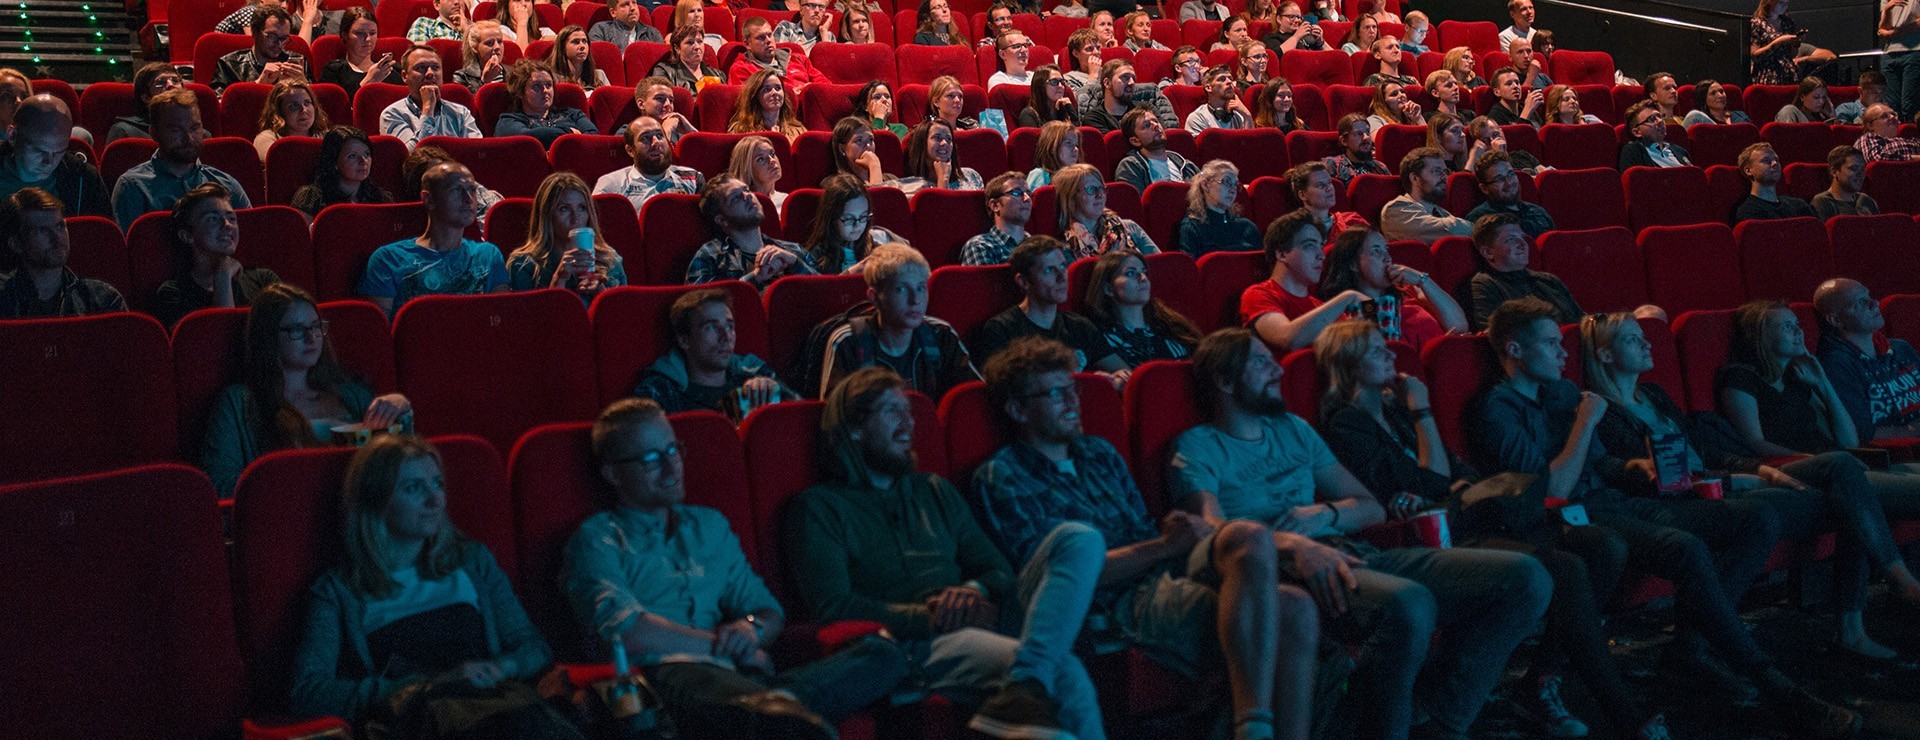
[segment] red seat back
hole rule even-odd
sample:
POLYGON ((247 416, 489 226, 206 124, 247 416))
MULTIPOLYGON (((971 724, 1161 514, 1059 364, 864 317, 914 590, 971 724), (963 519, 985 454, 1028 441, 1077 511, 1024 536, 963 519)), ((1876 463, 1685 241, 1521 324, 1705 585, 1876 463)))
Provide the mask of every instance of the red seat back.
POLYGON ((1824 224, 1812 217, 1774 220, 1750 220, 1737 224, 1733 230, 1738 246, 1742 277, 1747 300, 1810 301, 1820 283, 1836 274, 1824 224))
POLYGON ((597 297, 590 312, 593 330, 600 399, 603 405, 630 395, 643 371, 676 344, 668 315, 672 303, 686 293, 707 289, 720 289, 731 296, 736 336, 736 353, 765 357, 767 353, 766 319, 759 297, 752 286, 740 281, 727 281, 710 285, 688 286, 628 286, 612 289, 597 297))
POLYGON ((314 287, 319 300, 339 300, 353 296, 369 257, 381 246, 424 233, 427 218, 424 206, 417 202, 387 204, 336 204, 325 209, 315 218, 312 232, 316 258, 314 287))
POLYGON ((76 123, 94 134, 97 142, 104 142, 106 136, 116 118, 140 113, 139 106, 131 84, 120 82, 98 82, 87 85, 79 96, 80 103, 72 112, 76 123))
POLYGON ((1545 125, 1540 132, 1546 155, 1542 163, 1560 169, 1607 168, 1615 167, 1619 159, 1619 149, 1613 127, 1606 124, 1556 124, 1545 125))
POLYGON ((1347 186, 1346 190, 1353 209, 1372 223, 1379 223, 1382 210, 1387 203, 1400 195, 1400 186, 1398 178, 1390 175, 1364 174, 1356 176, 1347 186))
MULTIPOLYGON (((71 216, 66 219, 70 249, 66 265, 79 275, 105 282, 121 292, 124 297, 131 298, 132 283, 129 271, 129 253, 120 227, 109 218, 98 216, 71 216)), ((8 271, 17 267, 16 255, 6 254, 0 260, 8 271)))
POLYGON ((1199 298, 1189 316, 1204 333, 1221 327, 1240 326, 1239 309, 1241 296, 1246 288, 1269 278, 1270 273, 1263 252, 1214 252, 1202 256, 1197 264, 1201 280, 1199 298))
POLYGON ((417 427, 424 434, 473 433, 490 440, 498 449, 509 449, 521 433, 539 424, 588 419, 598 411, 591 331, 585 309, 576 296, 564 290, 543 290, 523 293, 455 296, 433 295, 416 298, 401 308, 394 325, 395 357, 401 384, 416 410, 417 427))
POLYGON ((873 80, 884 80, 890 87, 897 87, 899 77, 896 72, 895 51, 891 45, 878 43, 866 44, 818 44, 807 56, 814 68, 833 83, 861 85, 873 80))
POLYGON ((1749 145, 1762 140, 1760 129, 1752 123, 1731 124, 1698 124, 1688 129, 1689 157, 1695 166, 1704 167, 1718 164, 1733 165, 1737 163, 1739 153, 1749 145))
POLYGON ((1220 159, 1231 161, 1238 167, 1240 182, 1250 183, 1260 177, 1270 176, 1281 177, 1293 163, 1286 155, 1287 149, 1284 135, 1274 129, 1252 129, 1240 130, 1215 128, 1204 131, 1194 139, 1202 162, 1220 159))
POLYGON ((1906 340, 1910 343, 1920 342, 1920 296, 1910 295, 1890 295, 1881 299, 1881 309, 1886 321, 1885 332, 1887 336, 1906 340))
POLYGON ((421 146, 439 146, 472 171, 476 180, 508 197, 533 197, 541 181, 552 171, 544 147, 533 137, 511 137, 476 139, 434 136, 421 140, 421 146))
POLYGON ((1484 335, 1446 335, 1431 341, 1423 350, 1422 357, 1426 378, 1447 380, 1434 383, 1431 388, 1431 401, 1434 418, 1448 449, 1464 457, 1469 452, 1464 439, 1470 423, 1467 418, 1476 396, 1503 376, 1494 352, 1484 335))
MULTIPOLYGON (((973 266, 951 265, 933 270, 929 285, 928 315, 947 321, 964 340, 970 340, 975 330, 988 319, 1019 302, 1022 296, 1009 267, 1005 265, 973 266)), ((978 357, 973 359, 977 366, 984 365, 986 358, 978 357)))
POLYGON ((1697 167, 1656 168, 1652 167, 1631 167, 1621 175, 1626 196, 1628 226, 1637 232, 1651 226, 1703 223, 1715 220, 1706 201, 1707 183, 1704 171, 1697 167), (1678 193, 1691 193, 1693 197, 1675 198, 1678 193))
POLYGON ((1835 216, 1826 223, 1830 244, 1840 246, 1832 250, 1836 274, 1863 282, 1874 295, 1884 296, 1907 293, 1920 293, 1920 263, 1911 258, 1912 245, 1920 242, 1920 227, 1913 219, 1897 214, 1883 214, 1875 216, 1835 216))
MULTIPOLYGON (((867 299, 868 288, 864 276, 855 274, 793 276, 779 280, 767 288, 763 296, 768 323, 769 353, 768 359, 777 372, 788 378, 803 377, 802 368, 817 367, 822 361, 821 357, 803 356, 802 350, 815 326, 867 299)), ((794 388, 808 397, 816 397, 819 388, 794 388)))
POLYGON ((1139 487, 1149 512, 1159 514, 1172 508, 1164 473, 1171 456, 1172 440, 1188 429, 1205 423, 1194 382, 1191 363, 1187 361, 1154 361, 1139 366, 1130 377, 1123 396, 1124 412, 1129 438, 1126 450, 1139 487))
POLYGON ((1426 127, 1422 125, 1391 124, 1372 132, 1377 146, 1376 158, 1387 165, 1390 171, 1398 173, 1400 160, 1408 152, 1426 145, 1426 127))
POLYGON ((919 238, 915 245, 935 268, 960 264, 960 249, 968 239, 986 232, 993 225, 987 213, 984 191, 961 191, 938 189, 927 189, 915 193, 911 199, 914 229, 919 238))
POLYGON ((231 83, 220 95, 220 116, 216 128, 214 122, 207 122, 207 126, 227 136, 235 136, 250 139, 261 130, 259 120, 273 86, 250 81, 231 83))
POLYGON ((1562 278, 1581 308, 1598 311, 1618 311, 1631 310, 1648 302, 1646 275, 1642 268, 1643 261, 1632 233, 1622 227, 1613 226, 1591 230, 1559 230, 1548 232, 1538 240, 1540 262, 1535 268, 1562 278))
POLYGON ((1432 47, 1438 49, 1449 49, 1459 46, 1466 46, 1472 49, 1477 56, 1503 50, 1499 41, 1499 27, 1494 23, 1486 21, 1458 21, 1444 20, 1439 22, 1436 28, 1438 43, 1432 47))
POLYGON ((839 84, 833 83, 813 83, 801 91, 799 103, 801 118, 808 128, 814 132, 829 133, 840 119, 855 114, 854 98, 864 85, 860 83, 839 84))
POLYGON ((510 482, 518 570, 525 585, 518 593, 531 621, 548 640, 559 660, 600 660, 603 650, 585 648, 582 643, 587 631, 575 617, 559 582, 566 546, 581 522, 611 502, 593 459, 590 444, 590 422, 547 424, 528 431, 516 444, 509 459, 510 482))
POLYGON ((1280 76, 1295 84, 1312 84, 1322 86, 1355 84, 1348 55, 1335 49, 1317 51, 1298 50, 1282 55, 1280 62, 1280 76))
POLYGON ((1548 60, 1549 75, 1556 83, 1572 85, 1602 85, 1611 86, 1614 82, 1615 67, 1611 55, 1600 51, 1573 51, 1566 53, 1556 50, 1548 60))
POLYGON ((1554 217, 1556 228, 1574 230, 1624 226, 1628 223, 1627 201, 1620 174, 1610 166, 1578 170, 1548 170, 1540 172, 1537 178, 1539 193, 1538 203, 1554 217))
POLYGON ((1738 274, 1729 268, 1739 263, 1731 229, 1722 223, 1650 227, 1639 234, 1638 244, 1646 262, 1649 300, 1674 315, 1694 310, 1729 309, 1744 303, 1745 296, 1738 274))
POLYGON ((632 159, 626 154, 624 138, 618 136, 585 134, 565 134, 554 141, 549 151, 555 172, 573 172, 591 185, 607 173, 622 169, 632 164, 632 159))
POLYGON ((152 318, 131 312, 75 318, 0 321, 0 345, 10 348, 0 356, 0 415, 9 421, 0 432, 0 483, 30 481, 177 459, 177 429, 166 331, 152 318))
POLYGON ((99 168, 104 182, 108 188, 115 187, 120 176, 135 166, 151 158, 157 150, 157 143, 150 139, 123 138, 114 141, 100 150, 100 159, 99 168))
POLYGON ((1714 387, 1714 376, 1720 366, 1726 362, 1734 323, 1732 309, 1723 310, 1693 311, 1679 316, 1674 323, 1673 328, 1683 376, 1687 405, 1695 411, 1711 411, 1718 407, 1714 387))
POLYGON ((1920 162, 1908 161, 1880 161, 1870 163, 1867 168, 1866 192, 1873 197, 1883 213, 1900 214, 1920 214, 1920 162))
POLYGON ((1793 123, 1767 122, 1761 128, 1762 138, 1772 145, 1782 163, 1809 162, 1824 163, 1828 150, 1837 145, 1851 143, 1855 137, 1842 140, 1834 134, 1834 128, 1825 123, 1793 123))

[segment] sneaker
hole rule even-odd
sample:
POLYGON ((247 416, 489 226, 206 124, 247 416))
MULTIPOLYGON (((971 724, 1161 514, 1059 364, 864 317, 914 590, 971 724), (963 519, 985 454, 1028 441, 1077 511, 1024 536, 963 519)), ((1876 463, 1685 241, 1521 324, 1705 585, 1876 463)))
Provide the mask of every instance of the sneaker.
POLYGON ((1640 726, 1635 737, 1639 740, 1673 740, 1673 736, 1666 723, 1664 714, 1656 714, 1640 726))
POLYGON ((775 690, 735 698, 730 704, 739 711, 735 719, 745 724, 740 734, 745 737, 778 738, 796 740, 837 740, 837 731, 833 726, 792 696, 775 690))
POLYGON ((1863 723, 1859 714, 1847 708, 1821 700, 1803 689, 1796 687, 1773 702, 1774 706, 1785 714, 1788 721, 1793 727, 1810 737, 1827 738, 1851 738, 1859 732, 1863 723))
POLYGON ((968 723, 970 729, 988 736, 1005 740, 1074 740, 1074 736, 1063 729, 1057 719, 1057 707, 1037 681, 1029 679, 1008 683, 986 701, 968 723))
POLYGON ((1545 674, 1536 681, 1535 703, 1534 709, 1548 736, 1559 738, 1583 738, 1588 736, 1590 730, 1588 726, 1569 712, 1561 695, 1562 678, 1554 674, 1545 674))

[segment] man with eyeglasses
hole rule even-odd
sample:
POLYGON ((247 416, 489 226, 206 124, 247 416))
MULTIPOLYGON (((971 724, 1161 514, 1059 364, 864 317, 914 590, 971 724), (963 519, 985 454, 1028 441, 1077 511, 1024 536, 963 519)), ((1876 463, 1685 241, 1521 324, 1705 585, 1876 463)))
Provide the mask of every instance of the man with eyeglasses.
POLYGON ((738 421, 757 408, 800 396, 784 386, 767 363, 753 354, 737 354, 737 336, 731 298, 726 291, 710 288, 687 292, 674 301, 667 313, 674 340, 673 345, 643 372, 631 395, 655 401, 669 413, 698 410, 721 411, 738 421))
POLYGON ((277 7, 262 7, 254 15, 249 29, 254 43, 251 48, 234 51, 220 57, 209 85, 217 92, 238 81, 249 81, 272 85, 283 79, 303 80, 308 77, 305 56, 289 51, 286 45, 293 28, 292 17, 284 10, 277 7))
POLYGON ((10 261, 18 266, 13 272, 0 274, 0 318, 45 318, 89 315, 127 310, 124 299, 118 291, 104 282, 78 276, 67 266, 71 250, 63 203, 48 191, 28 186, 0 200, 0 238, 10 261))
POLYGON ((973 334, 968 344, 974 357, 991 359, 1002 350, 1023 337, 1038 336, 1062 343, 1071 349, 1076 360, 1072 372, 1095 371, 1109 374, 1118 386, 1127 376, 1127 366, 1108 344, 1096 325, 1086 318, 1063 308, 1069 297, 1067 281, 1068 247, 1058 239, 1043 235, 1032 235, 1023 240, 1009 258, 1015 282, 1024 295, 1021 301, 984 322, 973 334))
POLYGON ((1260 40, 1277 58, 1295 49, 1314 51, 1327 49, 1321 27, 1316 23, 1307 23, 1299 3, 1289 0, 1280 5, 1278 22, 1270 33, 1260 40))
POLYGON ((900 244, 877 245, 865 260, 863 276, 868 287, 867 300, 873 308, 871 314, 849 316, 828 338, 820 372, 820 398, 824 398, 848 376, 863 368, 880 366, 902 377, 908 388, 939 400, 955 386, 979 377, 956 330, 946 322, 926 314, 928 280, 931 269, 924 257, 911 247, 900 244))
POLYGON ((1400 165, 1400 182, 1403 194, 1384 205, 1379 216, 1381 231, 1389 241, 1413 240, 1430 245, 1446 236, 1468 236, 1472 230, 1472 222, 1451 214, 1442 204, 1447 198, 1447 181, 1451 174, 1446 163, 1446 153, 1436 147, 1421 147, 1408 152, 1402 159, 1400 165))
POLYGON ((1474 164, 1474 172, 1485 201, 1467 213, 1467 222, 1476 222, 1483 216, 1496 213, 1508 213, 1518 218, 1522 229, 1527 237, 1536 239, 1555 228, 1555 220, 1542 206, 1522 201, 1520 179, 1524 175, 1514 169, 1509 154, 1503 151, 1494 150, 1483 153, 1474 164))
POLYGON ((424 234, 382 246, 371 255, 357 291, 391 317, 410 299, 424 295, 470 295, 511 290, 502 252, 492 243, 465 239, 464 232, 478 218, 479 190, 470 170, 459 163, 447 162, 430 167, 423 176, 419 196, 427 210, 427 225, 424 234))
POLYGON ((760 199, 740 179, 721 173, 709 179, 700 190, 699 211, 716 237, 699 247, 687 269, 686 285, 739 279, 762 291, 775 280, 786 275, 819 274, 808 252, 795 243, 766 236, 761 229, 765 216, 760 199))
POLYGON ((1863 133, 1854 145, 1869 163, 1879 161, 1903 161, 1920 159, 1920 141, 1899 136, 1900 121, 1898 115, 1886 104, 1876 104, 1867 108, 1862 115, 1863 133))
POLYGON ((961 260, 963 265, 994 265, 1007 263, 1017 246, 1027 238, 1026 226, 1032 207, 1031 191, 1025 178, 1015 172, 1005 172, 986 184, 987 206, 994 225, 986 232, 969 239, 961 248, 961 260))
POLYGON ((1080 125, 1093 127, 1104 133, 1122 129, 1121 119, 1131 110, 1145 103, 1160 120, 1163 127, 1178 127, 1179 121, 1172 112, 1170 101, 1162 109, 1165 98, 1153 85, 1137 86, 1135 72, 1132 62, 1124 59, 1112 59, 1104 62, 1100 69, 1100 84, 1096 87, 1090 86, 1081 93, 1080 125))
MULTIPOLYGON (((1191 45, 1183 45, 1175 49, 1172 64, 1172 77, 1162 80, 1157 84, 1163 89, 1169 85, 1205 86, 1207 73, 1202 54, 1199 49, 1191 45)), ((1189 1, 1183 9, 1192 7, 1200 3, 1189 1)))
POLYGON ((821 42, 835 42, 834 33, 825 25, 828 18, 829 7, 825 0, 802 0, 797 20, 786 20, 779 23, 774 30, 775 43, 794 43, 811 53, 815 44, 821 42))
POLYGON ((990 405, 1013 429, 1013 440, 973 472, 973 487, 986 529, 1017 568, 1038 558, 1057 529, 1079 521, 1099 532, 1107 549, 1093 595, 1091 629, 1101 641, 1135 645, 1157 662, 1192 679, 1226 668, 1232 702, 1234 739, 1309 738, 1320 637, 1312 598, 1298 587, 1279 584, 1272 530, 1254 521, 1214 522, 1179 509, 1154 521, 1124 459, 1111 443, 1083 429, 1075 352, 1053 339, 1026 336, 987 362, 986 379, 990 405))
POLYGON ((1618 168, 1623 171, 1635 166, 1656 167, 1671 167, 1688 166, 1692 164, 1686 148, 1666 142, 1667 125, 1660 109, 1652 100, 1643 100, 1635 103, 1626 110, 1627 132, 1631 139, 1621 147, 1618 168))
POLYGON ((1117 180, 1131 185, 1144 194, 1150 184, 1158 182, 1172 182, 1185 183, 1198 174, 1199 168, 1179 154, 1168 149, 1165 131, 1160 122, 1151 111, 1139 107, 1126 113, 1121 122, 1121 130, 1128 132, 1127 142, 1134 148, 1116 164, 1115 175, 1117 180))
POLYGON ((685 504, 686 458, 693 452, 681 446, 663 408, 650 400, 629 398, 615 402, 600 414, 591 431, 594 473, 613 490, 613 506, 586 519, 567 543, 561 579, 576 617, 598 644, 617 642, 639 667, 682 733, 691 738, 769 737, 826 740, 836 737, 834 723, 887 696, 908 673, 904 650, 881 632, 853 638, 829 657, 777 673, 766 650, 784 626, 784 611, 748 562, 727 518, 715 509, 685 504))
POLYGON ((646 9, 639 0, 613 0, 608 7, 610 19, 593 24, 588 31, 589 42, 598 41, 610 43, 624 51, 631 43, 644 42, 662 43, 663 39, 659 31, 644 22, 642 16, 646 9))
POLYGON ((664 193, 696 194, 703 179, 702 173, 687 167, 675 165, 673 147, 660 122, 653 117, 642 115, 626 127, 625 147, 634 165, 604 175, 596 181, 593 192, 618 194, 627 199, 638 214, 648 198, 664 193))
POLYGON ((1186 119, 1185 127, 1188 132, 1197 135, 1210 128, 1243 129, 1251 127, 1251 113, 1238 94, 1240 90, 1232 71, 1228 66, 1220 65, 1207 70, 1204 75, 1206 99, 1203 105, 1194 109, 1186 119))
POLYGON ((1371 125, 1365 113, 1348 113, 1337 122, 1334 130, 1338 135, 1342 153, 1321 159, 1331 178, 1341 186, 1362 174, 1391 175, 1384 163, 1375 158, 1375 143, 1371 135, 1371 125))
POLYGON ((992 41, 1001 64, 1002 69, 996 72, 989 78, 988 89, 1003 85, 1031 86, 1032 74, 1028 68, 1032 44, 1028 36, 1018 31, 1009 31, 996 37, 992 41))
POLYGON ((1764 220, 1815 216, 1812 207, 1805 200, 1777 192, 1783 171, 1781 161, 1770 143, 1760 142, 1748 146, 1741 152, 1738 162, 1741 173, 1749 182, 1749 193, 1736 204, 1733 213, 1733 223, 1751 220, 1764 220))

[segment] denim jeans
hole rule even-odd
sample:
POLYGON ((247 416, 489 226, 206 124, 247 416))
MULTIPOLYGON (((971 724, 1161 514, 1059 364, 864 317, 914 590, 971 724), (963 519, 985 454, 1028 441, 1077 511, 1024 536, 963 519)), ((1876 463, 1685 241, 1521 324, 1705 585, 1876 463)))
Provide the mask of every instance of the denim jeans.
POLYGON ((1898 112, 1903 120, 1920 111, 1920 52, 1889 52, 1882 57, 1880 67, 1886 79, 1886 89, 1884 100, 1898 112))
POLYGON ((1771 508, 1754 502, 1728 501, 1665 501, 1634 497, 1616 505, 1590 511, 1592 523, 1614 531, 1627 546, 1627 568, 1664 577, 1675 585, 1675 612, 1683 635, 1689 642, 1704 641, 1736 668, 1752 672, 1771 666, 1771 658, 1764 653, 1741 622, 1735 604, 1762 568, 1779 535, 1779 521, 1771 508), (1717 565, 1714 549, 1720 550, 1717 565))
POLYGON ((1415 683, 1425 672, 1420 694, 1423 715, 1445 733, 1464 737, 1504 669, 1508 656, 1545 613, 1552 591, 1551 579, 1539 562, 1530 556, 1507 550, 1400 548, 1369 556, 1365 567, 1354 571, 1360 585, 1348 598, 1348 611, 1328 624, 1328 631, 1338 639, 1363 641, 1363 653, 1356 676, 1366 713, 1358 737, 1405 738, 1414 722, 1415 683), (1444 638, 1436 644, 1431 639, 1437 628, 1444 638))
POLYGON ((745 716, 729 703, 737 698, 776 689, 791 692, 801 703, 830 722, 836 722, 887 696, 908 673, 905 653, 897 643, 876 637, 859 639, 835 654, 765 679, 709 663, 670 663, 646 667, 646 677, 681 730, 688 737, 740 737, 745 716))

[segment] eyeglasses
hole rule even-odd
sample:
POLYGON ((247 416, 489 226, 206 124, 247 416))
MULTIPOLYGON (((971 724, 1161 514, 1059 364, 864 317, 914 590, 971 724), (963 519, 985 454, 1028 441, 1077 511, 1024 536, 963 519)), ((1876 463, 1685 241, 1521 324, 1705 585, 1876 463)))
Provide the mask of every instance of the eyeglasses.
POLYGON ((317 338, 323 338, 328 334, 329 324, 326 320, 321 320, 311 324, 287 326, 280 327, 279 331, 292 341, 299 342, 308 341, 310 337, 317 338))
POLYGON ((1013 189, 1001 194, 1001 197, 1006 197, 1018 200, 1024 200, 1031 197, 1031 191, 1024 189, 1013 189))
POLYGON ((1107 192, 1104 184, 1089 184, 1082 187, 1082 191, 1085 195, 1092 196, 1103 195, 1107 192))
POLYGON ((849 226, 864 225, 870 223, 872 218, 871 213, 858 215, 842 215, 837 218, 838 223, 844 226, 849 226))
POLYGON ((637 463, 644 468, 651 470, 660 468, 670 458, 679 459, 682 455, 682 448, 675 442, 664 448, 650 451, 631 457, 607 460, 605 464, 619 466, 637 463))

